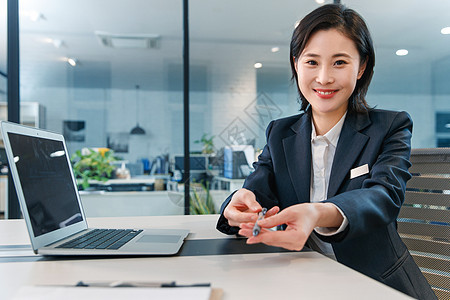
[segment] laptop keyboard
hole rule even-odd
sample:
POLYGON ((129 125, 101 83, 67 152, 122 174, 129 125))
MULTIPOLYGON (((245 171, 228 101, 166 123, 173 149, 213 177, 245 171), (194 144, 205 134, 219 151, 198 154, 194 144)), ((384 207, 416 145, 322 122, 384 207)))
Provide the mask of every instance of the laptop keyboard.
POLYGON ((95 229, 87 233, 58 246, 57 248, 84 249, 100 249, 117 250, 135 237, 144 230, 124 229, 95 229))

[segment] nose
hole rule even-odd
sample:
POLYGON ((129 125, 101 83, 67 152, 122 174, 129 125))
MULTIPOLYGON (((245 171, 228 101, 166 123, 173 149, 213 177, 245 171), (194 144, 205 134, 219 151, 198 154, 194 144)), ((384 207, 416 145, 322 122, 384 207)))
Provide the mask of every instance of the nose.
POLYGON ((316 82, 321 84, 322 85, 326 85, 334 82, 334 77, 332 73, 332 71, 328 66, 322 65, 321 68, 318 69, 318 72, 316 78, 316 82))

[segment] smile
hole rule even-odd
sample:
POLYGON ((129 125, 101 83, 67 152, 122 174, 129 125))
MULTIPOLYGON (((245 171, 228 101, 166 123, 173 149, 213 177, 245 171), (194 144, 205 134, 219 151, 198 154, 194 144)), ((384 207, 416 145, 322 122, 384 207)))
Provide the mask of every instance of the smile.
POLYGON ((319 94, 324 95, 329 95, 333 93, 334 92, 327 92, 317 91, 319 94))
POLYGON ((319 97, 324 98, 330 98, 339 90, 318 90, 314 89, 314 90, 319 97))

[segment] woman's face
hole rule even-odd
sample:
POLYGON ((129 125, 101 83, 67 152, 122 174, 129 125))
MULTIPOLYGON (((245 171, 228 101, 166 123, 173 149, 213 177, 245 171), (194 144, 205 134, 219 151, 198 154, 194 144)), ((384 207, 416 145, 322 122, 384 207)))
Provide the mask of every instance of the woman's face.
POLYGON ((327 117, 339 120, 343 115, 347 109, 349 98, 353 92, 357 81, 364 74, 365 64, 360 66, 360 56, 354 42, 334 28, 327 30, 321 30, 313 34, 310 38, 295 64, 298 77, 298 81, 299 89, 310 104, 314 116, 327 117))

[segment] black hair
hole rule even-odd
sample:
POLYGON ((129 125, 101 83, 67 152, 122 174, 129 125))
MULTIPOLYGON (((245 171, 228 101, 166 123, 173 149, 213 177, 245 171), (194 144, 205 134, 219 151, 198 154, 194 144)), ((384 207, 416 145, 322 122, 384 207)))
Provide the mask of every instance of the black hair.
POLYGON ((355 11, 340 4, 329 4, 320 7, 305 16, 294 30, 290 46, 290 59, 292 75, 292 80, 295 80, 299 93, 301 104, 301 110, 306 110, 309 103, 301 92, 298 86, 298 77, 295 66, 296 61, 301 54, 312 35, 318 31, 323 30, 336 29, 354 42, 361 58, 360 65, 365 63, 366 65, 363 75, 357 82, 354 90, 350 98, 348 109, 352 111, 361 112, 368 110, 370 108, 365 99, 366 94, 372 78, 375 61, 375 53, 371 36, 367 26, 362 17, 355 11))

